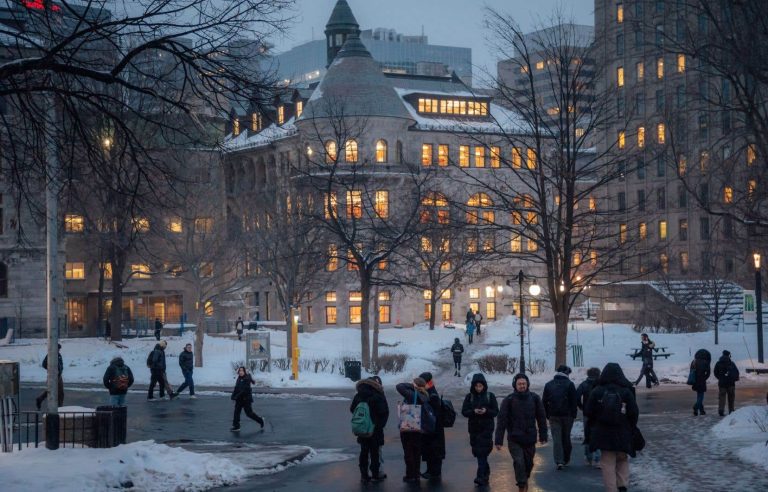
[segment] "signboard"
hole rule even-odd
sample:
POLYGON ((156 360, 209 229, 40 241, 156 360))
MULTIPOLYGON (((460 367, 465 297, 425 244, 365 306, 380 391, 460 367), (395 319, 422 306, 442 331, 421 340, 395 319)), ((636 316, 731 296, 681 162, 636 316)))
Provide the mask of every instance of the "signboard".
POLYGON ((744 313, 756 313, 756 309, 755 292, 754 290, 744 290, 744 298, 743 307, 744 313))
POLYGON ((271 367, 271 357, 270 332, 264 331, 246 332, 246 343, 247 351, 246 356, 247 362, 261 360, 266 360, 268 369, 271 367))

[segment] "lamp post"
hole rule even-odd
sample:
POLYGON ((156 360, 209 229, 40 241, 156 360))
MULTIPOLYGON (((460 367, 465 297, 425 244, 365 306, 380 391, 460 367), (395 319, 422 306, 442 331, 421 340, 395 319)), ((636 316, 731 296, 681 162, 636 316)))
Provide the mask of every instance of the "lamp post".
POLYGON ((291 307, 291 340, 293 349, 292 350, 292 359, 291 363, 292 367, 292 380, 297 381, 299 376, 299 357, 300 353, 298 343, 298 333, 299 313, 299 309, 295 307, 291 307))
POLYGON ((755 270, 755 291, 756 305, 757 327, 757 339, 758 363, 764 363, 763 342, 763 330, 762 305, 761 266, 761 257, 760 253, 756 252, 753 255, 755 270))
MULTIPOLYGON (((524 322, 523 283, 525 276, 521 269, 518 274, 519 293, 520 325, 520 365, 521 373, 525 375, 525 364, 524 341, 525 337, 524 322)), ((529 287, 529 292, 533 297, 537 297, 540 292, 540 287, 535 283, 529 287)))

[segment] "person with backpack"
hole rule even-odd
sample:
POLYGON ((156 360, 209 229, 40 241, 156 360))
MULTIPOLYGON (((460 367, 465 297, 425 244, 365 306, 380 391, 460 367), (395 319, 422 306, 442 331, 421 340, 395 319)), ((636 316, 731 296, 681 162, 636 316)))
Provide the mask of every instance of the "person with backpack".
POLYGON ((641 343, 640 354, 643 364, 640 374, 634 384, 636 387, 645 376, 646 380, 646 386, 649 390, 653 385, 658 386, 659 382, 653 369, 653 352, 656 350, 655 345, 649 338, 647 334, 643 333, 641 336, 641 343))
POLYGON ((718 387, 719 391, 718 398, 718 413, 720 417, 724 416, 726 397, 728 401, 728 408, 729 414, 734 412, 735 388, 735 384, 739 379, 739 372, 737 367, 731 359, 731 354, 729 350, 724 350, 721 357, 715 365, 714 370, 714 374, 718 381, 718 387))
POLYGON ((128 390, 134 383, 134 376, 130 368, 126 365, 121 357, 117 356, 112 359, 103 377, 103 384, 109 390, 110 398, 110 405, 115 406, 125 406, 125 401, 128 390))
MULTIPOLYGON (((388 476, 384 473, 383 468, 384 460, 383 455, 383 451, 384 439, 382 433, 382 438, 379 447, 379 460, 380 464, 379 471, 379 477, 384 479, 388 476)), ((382 391, 381 396, 384 400, 387 411, 387 415, 389 415, 389 408, 388 403, 386 398, 386 394, 384 390, 382 381, 380 377, 376 375, 370 377, 371 380, 375 382, 382 387, 382 391)))
POLYGON ((710 352, 705 349, 700 349, 695 353, 694 358, 690 365, 689 379, 688 384, 692 386, 692 390, 696 392, 696 401, 693 407, 693 416, 706 415, 703 404, 704 395, 707 390, 707 380, 710 375, 711 356, 710 352))
POLYGON ((255 382, 249 373, 248 374, 244 366, 240 366, 237 372, 238 375, 235 386, 231 395, 231 399, 235 404, 232 426, 230 430, 235 432, 240 430, 240 416, 243 409, 247 416, 258 423, 263 430, 265 421, 253 411, 252 405, 253 399, 252 391, 251 387, 255 382))
POLYGON ((443 402, 434 385, 433 376, 430 372, 423 372, 419 377, 425 381, 427 392, 429 396, 429 403, 435 415, 435 429, 433 433, 422 435, 422 459, 426 464, 426 472, 421 474, 422 478, 430 480, 439 480, 442 473, 442 463, 446 456, 445 445, 445 432, 443 422, 443 402))
POLYGON ((495 395, 488 391, 488 386, 484 375, 480 373, 475 373, 472 378, 470 386, 470 391, 465 397, 462 407, 462 415, 468 419, 468 431, 470 438, 470 444, 473 456, 477 459, 478 466, 474 483, 478 485, 485 485, 489 484, 490 470, 488 459, 493 447, 495 420, 499 412, 498 404, 495 395))
POLYGON ((187 343, 184 349, 179 356, 179 364, 185 381, 177 388, 176 395, 181 394, 185 388, 189 387, 190 398, 195 399, 196 398, 194 390, 193 372, 194 366, 194 356, 191 343, 187 343))
POLYGON ((161 338, 161 333, 163 328, 163 324, 158 317, 157 319, 156 317, 154 324, 154 334, 157 341, 159 342, 161 338))
POLYGON ((454 376, 461 377, 461 367, 462 355, 464 351, 464 347, 460 342, 460 338, 455 338, 450 350, 453 356, 454 367, 455 369, 454 376))
POLYGON ((427 383, 422 378, 418 377, 411 383, 401 383, 396 385, 397 392, 404 397, 403 405, 419 405, 421 409, 420 420, 421 428, 417 430, 405 428, 402 412, 402 408, 399 408, 400 418, 400 437, 404 453, 404 458, 406 469, 403 481, 407 483, 418 483, 420 476, 419 472, 422 448, 422 436, 434 431, 435 420, 434 413, 429 402, 429 395, 427 391, 427 383))
POLYGON ((147 400, 154 400, 154 389, 156 384, 159 384, 159 395, 160 399, 164 399, 166 389, 170 399, 174 399, 177 395, 173 390, 167 380, 166 371, 166 360, 164 351, 167 346, 167 342, 163 340, 157 344, 153 350, 149 355, 147 359, 147 366, 150 370, 151 376, 147 400))
POLYGON ((600 374, 600 368, 592 367, 587 372, 587 379, 577 387, 576 392, 577 407, 583 412, 583 417, 584 437, 583 442, 586 465, 599 467, 600 459, 600 450, 590 451, 589 443, 591 432, 591 421, 584 412, 586 404, 591 393, 597 385, 600 374))
POLYGON ((389 416, 389 411, 383 389, 380 383, 371 378, 358 381, 356 385, 356 393, 350 406, 350 411, 353 415, 352 420, 352 430, 357 437, 357 441, 360 445, 359 464, 362 482, 367 483, 372 481, 377 482, 385 479, 386 475, 380 472, 380 451, 384 441, 384 435, 383 431, 389 416))
MULTIPOLYGON (((58 405, 59 407, 63 406, 64 398, 64 390, 62 374, 63 370, 63 359, 61 353, 61 345, 58 343, 58 396, 58 405)), ((38 410, 40 410, 43 402, 48 397, 48 392, 46 388, 41 394, 36 397, 36 406, 38 410)), ((48 355, 46 355, 43 360, 41 365, 47 372, 48 368, 48 355)))
POLYGON ((474 320, 476 328, 477 335, 480 336, 481 334, 481 325, 483 320, 483 316, 482 315, 479 310, 476 310, 474 316, 474 320))
POLYGON ((639 415, 633 386, 626 378, 618 363, 608 363, 601 372, 597 386, 591 391, 584 410, 591 426, 590 451, 601 450, 601 467, 605 492, 626 492, 629 482, 629 456, 634 457, 636 453, 634 437, 639 415))
POLYGON ((560 365, 553 379, 546 383, 543 394, 543 404, 550 427, 553 440, 553 447, 554 459, 558 471, 569 464, 572 452, 571 433, 574 420, 577 415, 577 401, 575 384, 568 378, 571 370, 567 365, 560 365))
POLYGON ((242 319, 242 317, 238 317, 238 318, 235 324, 236 333, 239 341, 242 341, 242 337, 244 329, 244 323, 242 319))
POLYGON ((466 323, 466 333, 469 345, 473 344, 473 337, 475 329, 474 317, 473 319, 468 319, 466 323))
POLYGON ((509 452, 512 457, 518 492, 528 492, 528 480, 532 472, 536 450, 537 434, 538 427, 538 441, 543 444, 547 442, 547 427, 546 414, 541 398, 537 394, 530 391, 530 385, 528 377, 524 374, 517 374, 513 380, 514 392, 506 397, 503 401, 497 419, 495 434, 495 443, 497 450, 502 450, 505 431, 507 435, 509 452))

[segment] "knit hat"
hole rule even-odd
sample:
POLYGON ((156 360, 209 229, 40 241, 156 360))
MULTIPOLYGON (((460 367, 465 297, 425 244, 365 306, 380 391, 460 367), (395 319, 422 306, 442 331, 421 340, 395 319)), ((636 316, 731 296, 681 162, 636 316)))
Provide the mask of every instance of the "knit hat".
POLYGON ((723 350, 722 355, 724 356, 729 357, 731 356, 731 352, 727 350, 723 350))
POLYGON ((562 365, 558 366, 556 371, 567 375, 571 374, 572 371, 571 370, 567 365, 562 365))
POLYGON ((419 378, 423 379, 426 383, 428 383, 433 379, 433 375, 429 372, 424 372, 419 375, 419 378))
POLYGON ((418 378, 414 378, 413 382, 414 386, 418 387, 423 389, 426 388, 426 381, 422 378, 420 377, 416 377, 418 378))
POLYGON ((164 340, 163 340, 159 342, 159 345, 163 348, 165 348, 167 346, 167 342, 164 340))

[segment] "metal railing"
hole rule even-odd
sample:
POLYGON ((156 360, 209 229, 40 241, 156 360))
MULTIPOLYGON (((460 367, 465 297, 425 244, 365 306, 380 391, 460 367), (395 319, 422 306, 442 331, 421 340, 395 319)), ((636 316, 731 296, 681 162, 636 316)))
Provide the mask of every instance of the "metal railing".
MULTIPOLYGON (((125 407, 113 407, 119 410, 103 410, 76 412, 59 412, 59 447, 64 448, 86 447, 95 448, 104 448, 113 447, 126 442, 127 429, 125 407)), ((13 425, 13 446, 20 450, 33 447, 37 448, 44 442, 45 434, 45 412, 24 411, 14 414, 13 425)))

